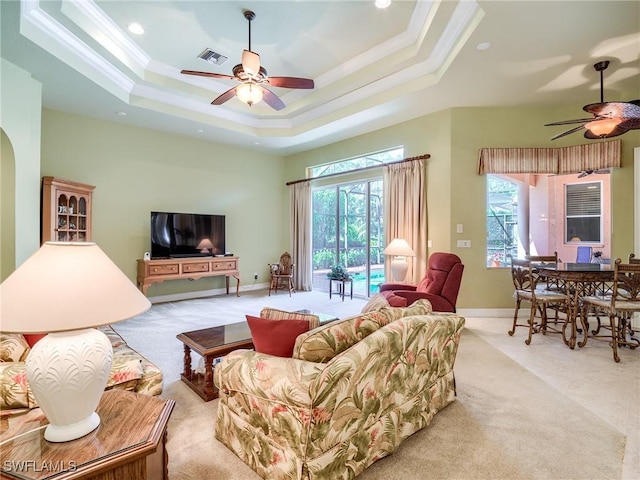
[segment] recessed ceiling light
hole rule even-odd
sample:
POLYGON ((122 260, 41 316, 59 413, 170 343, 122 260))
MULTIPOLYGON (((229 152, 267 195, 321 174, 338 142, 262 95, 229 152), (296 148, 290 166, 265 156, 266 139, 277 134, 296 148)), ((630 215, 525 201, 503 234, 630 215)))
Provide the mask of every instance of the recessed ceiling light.
POLYGON ((482 51, 486 50, 490 48, 491 44, 490 42, 482 42, 477 45, 477 50, 482 51))
POLYGON ((203 133, 204 131, 205 130, 200 128, 195 131, 198 133, 203 133))
POLYGON ((135 22, 128 25, 128 30, 132 33, 137 35, 141 35, 144 34, 144 28, 139 23, 135 22))
POLYGON ((389 7, 391 3, 391 0, 375 0, 375 6, 380 9, 383 9, 389 7))
POLYGON ((116 112, 116 115, 121 116, 126 116, 127 114, 127 113, 123 111, 120 111, 116 112))

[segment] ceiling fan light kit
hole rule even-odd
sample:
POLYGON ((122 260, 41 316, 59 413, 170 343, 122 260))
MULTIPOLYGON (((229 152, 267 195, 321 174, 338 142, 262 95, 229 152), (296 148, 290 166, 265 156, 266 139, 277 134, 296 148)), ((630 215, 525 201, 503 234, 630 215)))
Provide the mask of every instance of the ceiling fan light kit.
POLYGON ((604 102, 603 71, 607 69, 610 62, 605 60, 594 64, 594 69, 600 73, 600 103, 584 105, 583 110, 595 116, 590 118, 563 121, 546 124, 545 126, 551 126, 577 124, 581 124, 553 137, 552 141, 580 130, 584 129, 584 137, 588 139, 599 139, 610 138, 621 135, 632 129, 640 129, 640 100, 634 100, 627 102, 604 102))
POLYGON ((252 82, 240 84, 236 89, 236 94, 239 99, 250 106, 257 103, 261 101, 263 97, 263 92, 261 88, 257 85, 252 82))
POLYGON ((251 50, 251 23, 255 18, 255 12, 244 9, 243 14, 249 23, 248 49, 243 50, 241 64, 235 65, 232 71, 233 75, 187 70, 182 70, 181 74, 237 80, 241 84, 228 90, 212 101, 212 105, 221 105, 235 96, 240 100, 250 106, 263 101, 276 110, 282 110, 285 106, 284 102, 274 93, 263 85, 270 85, 276 87, 299 89, 314 89, 314 83, 312 79, 293 77, 268 77, 266 69, 261 66, 259 54, 251 50))
POLYGON ((607 119, 595 120, 586 124, 585 123, 585 128, 598 137, 602 137, 608 135, 613 132, 616 126, 620 124, 622 120, 619 118, 605 118, 607 119))

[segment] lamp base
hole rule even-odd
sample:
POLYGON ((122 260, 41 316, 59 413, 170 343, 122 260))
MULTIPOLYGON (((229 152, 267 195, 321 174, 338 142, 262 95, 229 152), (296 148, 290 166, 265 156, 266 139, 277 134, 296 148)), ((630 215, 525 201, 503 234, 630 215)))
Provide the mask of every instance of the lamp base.
POLYGON ((65 442, 79 438, 94 430, 101 422, 95 411, 106 386, 111 366, 113 353, 110 341, 105 334, 94 328, 73 331, 50 333, 35 344, 26 360, 27 378, 36 401, 50 423, 45 432, 45 439, 52 442, 65 442))
POLYGON ((408 264, 404 257, 395 257, 391 262, 390 266, 394 282, 403 282, 406 277, 408 269, 408 264))
POLYGON ((100 423, 100 418, 97 413, 93 412, 90 416, 83 420, 69 425, 59 425, 49 424, 45 430, 44 435, 45 440, 52 442, 67 442, 81 437, 89 433, 98 427, 100 423))

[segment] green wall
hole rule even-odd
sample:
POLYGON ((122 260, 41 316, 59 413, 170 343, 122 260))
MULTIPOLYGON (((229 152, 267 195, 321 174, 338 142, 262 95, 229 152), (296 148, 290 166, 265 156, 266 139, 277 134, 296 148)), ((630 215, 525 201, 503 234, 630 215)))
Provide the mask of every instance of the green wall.
MULTIPOLYGON (((458 303, 460 309, 496 309, 513 308, 513 286, 508 269, 487 269, 486 264, 486 231, 485 220, 486 186, 485 177, 477 174, 479 150, 484 147, 549 147, 580 144, 587 141, 578 133, 553 142, 549 138, 563 130, 554 130, 544 124, 558 119, 579 118, 575 108, 457 108, 429 115, 375 132, 288 157, 286 161, 287 180, 303 177, 306 166, 328 162, 402 145, 407 157, 427 153, 432 156, 427 162, 428 216, 428 234, 433 243, 430 251, 450 251, 459 255, 466 266, 458 303), (457 248, 457 240, 471 240, 471 248, 457 248), (456 233, 457 224, 463 224, 463 234, 456 233)), ((622 168, 613 170, 612 177, 613 232, 612 239, 612 255, 625 258, 633 249, 633 147, 640 144, 640 131, 635 130, 622 136, 622 168)))
POLYGON ((10 275, 15 269, 15 158, 12 146, 4 130, 0 129, 0 217, 2 220, 0 227, 0 281, 2 281, 10 275))
POLYGON ((0 255, 2 278, 19 265, 38 249, 40 224, 40 189, 41 105, 41 84, 32 78, 31 74, 0 58, 0 126, 6 136, 1 145, 0 175, 2 179, 2 203, 7 205, 14 201, 14 215, 6 215, 4 208, 0 209, 2 234, 0 236, 2 254, 0 255))
MULTIPOLYGON (((267 263, 278 259, 287 243, 288 207, 285 203, 284 160, 280 157, 147 129, 44 109, 42 135, 42 175, 51 175, 97 186, 93 195, 93 239, 131 279, 135 281, 137 260, 150 249, 149 216, 151 210, 221 214, 226 215, 226 249, 240 257, 241 286, 254 284, 253 272, 259 272, 258 284, 267 282, 267 263)), ((147 295, 156 296, 222 288, 225 277, 211 277, 195 281, 179 280, 151 286, 147 295)))

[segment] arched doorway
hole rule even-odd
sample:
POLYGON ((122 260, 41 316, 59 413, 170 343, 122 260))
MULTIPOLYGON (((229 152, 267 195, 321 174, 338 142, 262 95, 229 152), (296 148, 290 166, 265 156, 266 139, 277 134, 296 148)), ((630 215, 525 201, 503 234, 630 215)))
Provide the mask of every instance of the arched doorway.
POLYGON ((0 231, 0 281, 4 280, 15 268, 15 259, 16 255, 15 244, 15 161, 14 150, 10 140, 4 130, 0 128, 0 216, 1 220, 0 231))

